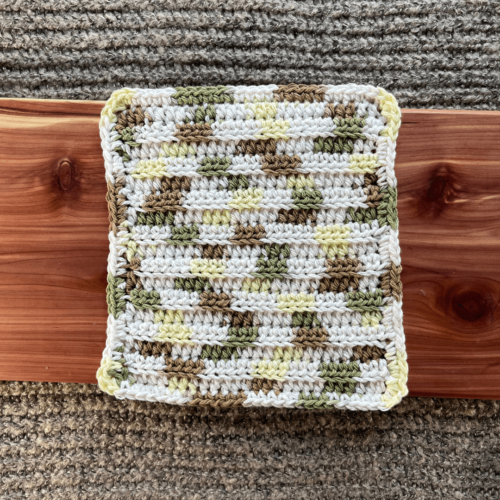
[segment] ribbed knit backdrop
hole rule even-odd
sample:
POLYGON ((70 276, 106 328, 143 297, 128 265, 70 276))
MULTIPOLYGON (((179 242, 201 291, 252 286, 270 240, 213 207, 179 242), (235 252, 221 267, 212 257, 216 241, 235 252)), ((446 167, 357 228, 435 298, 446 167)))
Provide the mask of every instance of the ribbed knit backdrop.
MULTIPOLYGON (((114 400, 91 385, 0 383, 0 498, 93 499, 354 499, 498 499, 500 495, 500 406, 497 402, 407 398, 400 406, 387 413, 310 412, 275 409, 203 409, 114 400)), ((401 107, 500 109, 500 1, 410 1, 358 2, 233 0, 209 1, 0 0, 0 97, 107 99, 112 90, 125 86, 154 87, 185 85, 291 83, 369 83, 385 87, 398 98, 401 107)))

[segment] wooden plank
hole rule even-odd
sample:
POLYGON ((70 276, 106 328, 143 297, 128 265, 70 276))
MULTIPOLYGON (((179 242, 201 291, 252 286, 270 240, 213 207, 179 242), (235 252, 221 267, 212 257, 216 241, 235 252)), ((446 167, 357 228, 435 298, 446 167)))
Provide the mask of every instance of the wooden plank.
POLYGON ((103 176, 103 162, 98 131, 98 116, 102 103, 56 103, 48 101, 1 100, 0 105, 1 124, 0 175, 0 318, 0 379, 50 381, 95 382, 95 373, 104 344, 107 313, 105 299, 108 220, 105 198, 106 188, 103 176))
POLYGON ((397 148, 396 172, 399 190, 398 205, 403 266, 403 297, 404 321, 410 369, 410 391, 414 395, 483 398, 500 398, 500 191, 500 112, 415 111, 404 112, 403 125, 397 148))
MULTIPOLYGON (((105 341, 106 312, 105 299, 107 244, 107 210, 104 198, 106 189, 98 128, 98 117, 103 102, 43 101, 4 99, 0 101, 0 231, 0 379, 78 382, 93 382, 105 341)), ((403 267, 405 329, 410 367, 410 394, 417 395, 455 397, 500 398, 500 181, 500 112, 421 110, 404 110, 402 127, 398 143, 396 169, 399 186, 399 212, 403 267)))

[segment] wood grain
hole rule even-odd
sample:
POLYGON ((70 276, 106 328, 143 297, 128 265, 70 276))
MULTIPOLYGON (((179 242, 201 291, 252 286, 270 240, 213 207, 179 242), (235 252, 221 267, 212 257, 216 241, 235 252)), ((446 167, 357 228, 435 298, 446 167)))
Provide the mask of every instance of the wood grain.
MULTIPOLYGON (((108 226, 103 163, 98 132, 98 118, 103 102, 45 101, 2 99, 0 105, 0 301, 0 379, 75 382, 94 382, 105 340, 106 316, 105 292, 108 226)), ((416 395, 452 397, 500 398, 500 112, 420 110, 404 110, 402 127, 398 141, 396 168, 399 190, 400 234, 403 260, 404 322, 410 366, 410 393, 416 395)))
POLYGON ((403 124, 397 147, 396 174, 398 178, 398 205, 403 266, 403 296, 404 323, 410 367, 410 392, 415 395, 484 398, 500 399, 500 112, 417 111, 409 110, 404 113, 403 124))

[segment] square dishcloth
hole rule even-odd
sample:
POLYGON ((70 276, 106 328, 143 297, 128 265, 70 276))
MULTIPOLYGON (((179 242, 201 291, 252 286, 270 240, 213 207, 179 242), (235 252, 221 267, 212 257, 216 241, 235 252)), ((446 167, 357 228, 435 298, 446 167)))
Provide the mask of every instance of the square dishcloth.
POLYGON ((355 85, 290 85, 165 88, 158 90, 125 89, 114 92, 102 111, 100 126, 108 192, 110 222, 107 300, 109 308, 106 348, 97 375, 100 388, 117 397, 187 405, 343 408, 354 410, 387 410, 407 395, 407 367, 402 315, 401 261, 398 238, 397 197, 394 159, 401 114, 394 97, 380 88, 355 85))

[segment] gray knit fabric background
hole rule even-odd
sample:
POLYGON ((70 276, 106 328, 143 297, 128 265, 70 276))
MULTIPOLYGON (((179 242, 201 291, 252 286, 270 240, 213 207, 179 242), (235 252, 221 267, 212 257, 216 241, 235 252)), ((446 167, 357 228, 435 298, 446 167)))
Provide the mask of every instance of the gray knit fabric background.
MULTIPOLYGON (((368 499, 498 499, 500 495, 500 403, 487 401, 408 398, 389 413, 359 413, 265 409, 203 409, 114 400, 91 385, 12 383, 0 383, 0 498, 87 499, 368 499)), ((0 0, 0 97, 107 99, 113 90, 124 86, 153 87, 184 85, 290 83, 369 83, 380 85, 396 95, 402 107, 500 109, 500 1, 414 1, 355 2, 248 0, 119 0, 0 0)))

